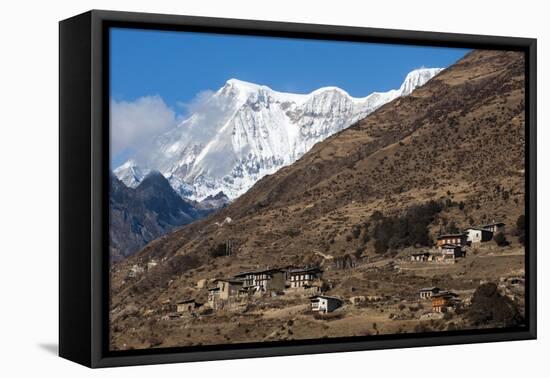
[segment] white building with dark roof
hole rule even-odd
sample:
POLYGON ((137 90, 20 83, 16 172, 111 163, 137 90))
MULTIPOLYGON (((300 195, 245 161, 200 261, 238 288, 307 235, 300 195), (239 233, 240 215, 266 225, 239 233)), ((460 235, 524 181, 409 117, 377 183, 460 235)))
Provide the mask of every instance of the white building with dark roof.
POLYGON ((331 312, 342 306, 343 302, 342 300, 336 297, 329 296, 323 295, 318 295, 310 297, 311 311, 325 313, 331 312))
POLYGON ((467 235, 467 241, 471 243, 477 243, 486 242, 491 240, 493 236, 493 232, 488 229, 471 227, 473 228, 468 228, 464 231, 467 235))

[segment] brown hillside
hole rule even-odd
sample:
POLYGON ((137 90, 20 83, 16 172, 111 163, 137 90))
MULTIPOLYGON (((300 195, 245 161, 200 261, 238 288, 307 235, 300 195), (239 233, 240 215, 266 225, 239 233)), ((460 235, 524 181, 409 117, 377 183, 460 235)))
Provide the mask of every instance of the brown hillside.
POLYGON ((460 227, 498 220, 511 225, 524 210, 524 59, 520 52, 474 51, 411 94, 387 104, 362 121, 318 144, 297 162, 263 179, 230 206, 218 213, 151 242, 141 252, 112 268, 112 307, 115 312, 136 302, 141 307, 152 307, 170 298, 204 294, 193 289, 198 279, 227 276, 254 267, 297 265, 320 262, 322 255, 339 256, 352 253, 374 255, 372 244, 353 234, 353 230, 366 222, 375 210, 386 214, 398 214, 411 205, 424 203, 432 199, 450 203, 431 225, 432 236, 451 222, 460 227), (136 264, 144 265, 153 259, 159 261, 159 266, 137 279, 127 279, 129 268, 136 264), (215 247, 230 240, 234 246, 233 256, 214 258, 208 253, 215 247))

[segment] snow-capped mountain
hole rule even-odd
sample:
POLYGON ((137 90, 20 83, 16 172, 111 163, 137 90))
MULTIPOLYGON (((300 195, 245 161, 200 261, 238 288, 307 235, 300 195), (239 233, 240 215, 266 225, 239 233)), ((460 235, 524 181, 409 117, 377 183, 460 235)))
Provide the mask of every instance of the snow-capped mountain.
POLYGON ((136 188, 143 179, 147 176, 150 171, 149 169, 141 169, 133 160, 129 160, 114 170, 114 173, 120 181, 122 181, 125 185, 129 187, 136 188))
POLYGON ((441 68, 422 68, 409 73, 400 88, 384 92, 375 92, 363 98, 354 98, 342 89, 335 87, 324 87, 307 94, 297 94, 278 92, 264 86, 233 79, 228 80, 225 85, 198 105, 192 114, 175 128, 157 137, 148 153, 140 153, 140 158, 131 159, 113 171, 118 178, 130 187, 136 187, 150 169, 159 170, 167 178, 174 189, 184 197, 199 201, 222 192, 232 200, 244 193, 262 177, 296 161, 317 143, 363 118, 381 106, 401 96, 406 96, 440 72, 441 68))

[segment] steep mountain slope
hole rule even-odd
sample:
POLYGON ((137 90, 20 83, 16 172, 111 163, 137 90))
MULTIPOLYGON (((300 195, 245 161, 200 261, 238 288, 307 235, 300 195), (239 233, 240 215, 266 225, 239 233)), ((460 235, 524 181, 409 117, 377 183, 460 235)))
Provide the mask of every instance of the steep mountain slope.
POLYGON ((209 214, 215 207, 205 208, 198 208, 198 204, 193 204, 182 199, 171 187, 163 175, 157 172, 150 172, 135 189, 127 187, 111 173, 110 210, 110 251, 112 260, 117 260, 128 256, 137 251, 148 242, 166 233, 176 227, 184 225, 209 214))
POLYGON ((398 97, 407 95, 439 73, 441 69, 417 69, 409 73, 400 88, 382 93, 374 93, 364 98, 354 98, 344 91, 335 87, 322 88, 306 95, 277 92, 267 87, 232 79, 200 105, 193 114, 175 129, 157 138, 150 152, 131 159, 114 171, 127 186, 136 187, 151 167, 157 169, 165 175, 177 192, 184 197, 199 200, 222 191, 231 199, 238 197, 264 176, 294 162, 317 143, 363 118, 382 105, 398 97))
POLYGON ((372 242, 353 236, 354 227, 365 225, 374 213, 399 214, 411 206, 441 199, 449 204, 433 223, 432 235, 441 226, 453 221, 459 228, 496 220, 512 224, 523 211, 525 169, 524 96, 524 57, 520 52, 474 51, 411 94, 388 103, 369 116, 315 146, 295 163, 259 180, 251 189, 227 207, 205 220, 198 221, 149 244, 140 252, 112 269, 112 308, 115 313, 137 302, 140 308, 157 308, 162 301, 198 293, 194 288, 197 280, 209 277, 226 277, 244 270, 270 266, 303 265, 318 262, 324 256, 340 256, 356 252, 373 255, 372 242), (146 273, 138 279, 126 279, 133 264, 144 264, 153 259, 162 262, 155 271, 146 273), (235 249, 231 257, 213 258, 208 252, 229 240, 235 249))

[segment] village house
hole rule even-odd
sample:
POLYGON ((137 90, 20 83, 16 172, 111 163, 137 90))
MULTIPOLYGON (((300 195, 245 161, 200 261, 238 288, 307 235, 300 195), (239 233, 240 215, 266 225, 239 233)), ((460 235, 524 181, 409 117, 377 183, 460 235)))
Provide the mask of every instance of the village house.
POLYGON ((243 287, 243 281, 236 279, 218 279, 217 284, 219 289, 219 293, 218 295, 220 300, 226 300, 230 298, 230 297, 234 297, 238 296, 241 291, 243 287))
POLYGON ((419 292, 420 299, 427 299, 432 298, 432 297, 440 292, 440 289, 437 287, 426 287, 420 289, 419 292))
POLYGON ((276 291, 283 291, 285 288, 285 272, 280 269, 275 268, 249 272, 238 273, 235 278, 242 281, 242 287, 245 289, 257 292, 276 291))
POLYGON ((200 307, 200 304, 198 303, 193 299, 187 299, 176 303, 176 312, 179 313, 189 313, 193 312, 196 308, 200 307))
POLYGON ((215 305, 218 300, 219 300, 220 296, 220 288, 217 286, 208 289, 208 304, 213 308, 215 308, 215 305))
POLYGON ((445 244, 440 247, 440 255, 436 259, 436 261, 443 262, 454 262, 457 258, 461 258, 465 256, 465 252, 460 246, 451 244, 445 244))
POLYGON ((159 308, 161 312, 168 312, 172 311, 173 307, 172 303, 170 299, 166 299, 162 301, 161 302, 159 308))
POLYGON ((487 229, 481 228, 469 228, 464 231, 467 235, 467 241, 471 243, 477 243, 486 242, 491 240, 493 236, 493 232, 487 229))
POLYGON ((464 233, 461 233, 457 234, 451 234, 441 235, 437 237, 436 245, 437 247, 441 247, 446 244, 449 244, 461 246, 466 246, 467 242, 467 235, 464 233))
POLYGON ((255 272, 251 271, 249 272, 242 272, 234 276, 235 279, 242 280, 244 289, 251 289, 254 287, 255 279, 255 272))
POLYGON ((432 312, 439 313, 443 313, 448 311, 454 307, 458 303, 457 299, 458 295, 452 292, 444 291, 445 292, 440 292, 432 296, 432 312))
POLYGON ((505 224, 501 222, 497 222, 499 223, 495 223, 487 224, 480 227, 484 229, 493 232, 493 234, 502 233, 506 232, 505 231, 505 224))
POLYGON ((411 256, 411 261, 414 262, 422 262, 433 261, 434 257, 430 252, 422 252, 420 253, 412 253, 411 256))
POLYGON ((331 312, 335 310, 340 307, 343 303, 341 299, 335 297, 322 295, 315 295, 317 296, 310 297, 311 311, 325 313, 331 312))
POLYGON ((316 267, 312 268, 290 269, 287 273, 288 280, 290 281, 290 288, 304 288, 311 287, 315 281, 321 280, 322 271, 316 267))

